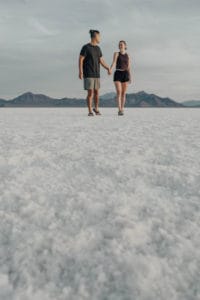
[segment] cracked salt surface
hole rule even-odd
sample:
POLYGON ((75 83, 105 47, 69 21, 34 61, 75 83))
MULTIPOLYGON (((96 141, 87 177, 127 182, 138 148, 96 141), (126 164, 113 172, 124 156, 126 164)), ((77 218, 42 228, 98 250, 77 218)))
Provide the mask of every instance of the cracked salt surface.
POLYGON ((84 299, 101 300, 169 300, 200 300, 200 213, 200 157, 200 111, 196 109, 126 109, 124 117, 117 117, 117 109, 101 109, 103 116, 88 118, 86 109, 44 108, 9 108, 0 110, 0 275, 0 300, 80 300, 84 299))

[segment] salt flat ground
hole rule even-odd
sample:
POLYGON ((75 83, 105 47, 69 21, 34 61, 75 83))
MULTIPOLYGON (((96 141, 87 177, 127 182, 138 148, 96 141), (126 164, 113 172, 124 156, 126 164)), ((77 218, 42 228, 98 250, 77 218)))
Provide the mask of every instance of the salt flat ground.
POLYGON ((187 300, 200 299, 200 143, 200 109, 127 109, 124 117, 118 117, 116 109, 101 109, 103 116, 88 118, 86 109, 62 108, 5 108, 0 110, 0 300, 97 300, 187 300))

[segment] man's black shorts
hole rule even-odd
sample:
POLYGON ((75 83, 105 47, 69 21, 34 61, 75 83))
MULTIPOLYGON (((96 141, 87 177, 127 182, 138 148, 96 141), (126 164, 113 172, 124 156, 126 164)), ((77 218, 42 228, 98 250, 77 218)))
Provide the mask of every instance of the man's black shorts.
POLYGON ((125 70, 126 71, 122 71, 116 70, 114 74, 114 80, 113 78, 114 83, 116 81, 124 82, 128 82, 130 79, 129 72, 125 70))

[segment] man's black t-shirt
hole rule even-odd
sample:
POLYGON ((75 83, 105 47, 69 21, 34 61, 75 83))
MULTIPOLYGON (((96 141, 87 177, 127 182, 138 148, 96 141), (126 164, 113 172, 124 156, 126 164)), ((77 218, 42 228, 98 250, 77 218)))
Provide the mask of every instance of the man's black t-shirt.
POLYGON ((84 45, 81 50, 80 55, 85 57, 84 61, 83 62, 83 72, 84 78, 100 78, 100 57, 102 57, 102 53, 100 48, 99 46, 95 46, 89 43, 85 45, 84 45))

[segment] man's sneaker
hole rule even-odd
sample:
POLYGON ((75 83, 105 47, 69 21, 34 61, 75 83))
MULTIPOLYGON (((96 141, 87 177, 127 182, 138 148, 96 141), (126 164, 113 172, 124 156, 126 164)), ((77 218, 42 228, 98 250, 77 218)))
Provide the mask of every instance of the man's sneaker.
POLYGON ((100 111, 97 111, 94 107, 93 110, 94 111, 96 115, 101 115, 100 111))

